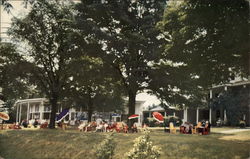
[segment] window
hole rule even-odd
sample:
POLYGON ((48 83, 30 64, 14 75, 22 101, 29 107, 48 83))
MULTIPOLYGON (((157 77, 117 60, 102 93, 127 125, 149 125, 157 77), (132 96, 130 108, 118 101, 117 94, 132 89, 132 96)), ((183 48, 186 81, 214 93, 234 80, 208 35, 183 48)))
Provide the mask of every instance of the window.
POLYGON ((39 112, 39 105, 35 105, 35 112, 39 112))
POLYGON ((44 111, 47 112, 51 111, 51 107, 47 105, 44 106, 44 111))

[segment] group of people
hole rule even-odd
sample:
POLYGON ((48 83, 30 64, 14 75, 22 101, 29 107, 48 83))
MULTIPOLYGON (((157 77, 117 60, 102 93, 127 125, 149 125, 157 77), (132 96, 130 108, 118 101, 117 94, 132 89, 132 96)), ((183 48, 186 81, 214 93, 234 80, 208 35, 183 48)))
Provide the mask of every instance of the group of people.
POLYGON ((22 127, 27 128, 31 126, 31 124, 34 128, 38 128, 36 127, 40 124, 36 118, 34 121, 30 121, 30 123, 25 119, 26 120, 22 120, 21 125, 22 127))
POLYGON ((209 121, 204 121, 204 120, 200 122, 197 122, 199 123, 195 126, 192 124, 188 122, 184 122, 181 126, 180 128, 180 132, 186 134, 191 134, 196 133, 204 135, 204 134, 208 134, 210 131, 210 129, 211 125, 209 121))
MULTIPOLYGON (((103 121, 99 122, 92 122, 86 123, 88 122, 83 122, 78 126, 78 130, 81 131, 86 132, 90 131, 99 132, 112 132, 114 131, 119 132, 123 132, 128 133, 129 131, 129 129, 128 125, 124 122, 116 122, 110 123, 103 121)), ((131 130, 130 132, 138 132, 137 126, 135 122, 130 129, 131 130)))

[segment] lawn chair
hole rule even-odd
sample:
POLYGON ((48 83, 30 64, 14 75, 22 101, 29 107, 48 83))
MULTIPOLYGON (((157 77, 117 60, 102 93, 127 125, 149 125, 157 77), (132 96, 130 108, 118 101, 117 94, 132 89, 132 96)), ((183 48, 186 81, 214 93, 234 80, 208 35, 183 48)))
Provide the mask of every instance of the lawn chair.
POLYGON ((203 132, 202 135, 208 135, 210 132, 210 124, 207 122, 206 124, 203 132))
POLYGON ((196 134, 197 132, 197 126, 194 126, 192 129, 192 134, 196 134))
POLYGON ((123 129, 123 127, 122 122, 118 122, 116 125, 116 132, 118 132, 118 133, 122 131, 123 129))
POLYGON ((44 123, 40 125, 40 129, 43 129, 48 127, 48 122, 44 122, 44 123))
POLYGON ((173 123, 171 122, 169 123, 170 133, 176 134, 176 128, 175 128, 173 123))
POLYGON ((176 128, 175 128, 173 123, 171 122, 170 121, 169 125, 170 126, 165 128, 165 132, 167 132, 171 133, 176 134, 176 128))

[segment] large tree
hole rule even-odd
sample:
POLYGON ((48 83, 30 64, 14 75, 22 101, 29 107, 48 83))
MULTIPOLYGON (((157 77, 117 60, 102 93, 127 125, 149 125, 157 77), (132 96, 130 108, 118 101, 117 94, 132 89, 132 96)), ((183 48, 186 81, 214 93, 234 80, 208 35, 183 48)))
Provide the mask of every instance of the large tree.
POLYGON ((69 77, 69 71, 68 73, 71 58, 74 56, 75 46, 69 41, 72 34, 71 26, 73 17, 73 13, 71 10, 72 4, 68 1, 60 1, 54 0, 50 1, 44 0, 37 1, 33 1, 29 14, 23 18, 14 18, 10 32, 13 37, 22 41, 22 47, 28 51, 23 51, 22 55, 25 59, 26 65, 30 67, 24 70, 31 76, 31 81, 41 90, 45 93, 52 107, 50 122, 49 128, 55 128, 55 117, 57 109, 58 101, 63 98, 62 95, 65 90, 64 88, 67 80, 69 77))
POLYGON ((83 0, 77 6, 78 13, 76 18, 78 26, 84 40, 91 43, 93 41, 98 43, 101 50, 90 56, 97 56, 113 67, 110 71, 115 72, 120 78, 129 98, 128 105, 130 115, 135 113, 135 104, 136 94, 140 91, 144 90, 148 85, 149 76, 148 74, 151 67, 158 57, 158 53, 159 46, 162 40, 159 35, 159 31, 155 27, 156 23, 161 19, 165 4, 165 0, 103 0, 83 0))
POLYGON ((70 97, 73 103, 77 107, 81 107, 83 111, 88 111, 88 120, 90 123, 93 112, 96 111, 104 112, 111 111, 122 111, 123 107, 123 102, 122 95, 123 93, 121 89, 119 81, 115 78, 110 71, 110 65, 105 64, 100 58, 96 58, 87 56, 88 55, 82 56, 73 60, 72 63, 73 69, 71 70, 72 78, 68 81, 71 83, 69 88, 70 92, 70 97), (79 69, 75 69, 77 66, 79 69))
POLYGON ((249 2, 245 0, 223 0, 219 1, 211 0, 207 1, 197 0, 189 0, 185 1, 169 1, 165 9, 163 20, 158 25, 168 42, 166 43, 163 54, 165 61, 169 61, 173 64, 178 64, 180 68, 176 68, 175 71, 181 73, 184 68, 186 76, 182 80, 187 81, 187 76, 192 82, 186 85, 191 85, 190 89, 180 86, 179 90, 186 90, 191 93, 198 88, 199 88, 196 94, 199 94, 213 85, 227 82, 237 76, 246 77, 250 74, 250 70, 249 19, 249 2))

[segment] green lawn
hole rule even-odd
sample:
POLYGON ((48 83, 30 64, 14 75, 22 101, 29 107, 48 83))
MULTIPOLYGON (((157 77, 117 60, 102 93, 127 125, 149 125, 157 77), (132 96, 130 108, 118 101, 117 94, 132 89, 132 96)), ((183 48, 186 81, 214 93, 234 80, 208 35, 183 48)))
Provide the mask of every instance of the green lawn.
MULTIPOLYGON (((89 133, 79 132, 75 130, 69 130, 65 131, 61 130, 15 130, 3 131, 0 131, 0 156, 6 159, 89 159, 94 159, 94 152, 96 145, 98 145, 106 135, 105 133, 89 133)), ((249 157, 250 149, 250 131, 227 135, 223 134, 214 133, 205 136, 197 135, 171 134, 164 133, 160 130, 153 130, 150 134, 152 140, 155 145, 159 145, 162 149, 161 159, 229 159, 245 159, 249 157), (233 136, 244 136, 243 140, 234 139, 233 136), (227 136, 232 136, 228 140, 227 136)), ((125 153, 132 148, 133 140, 142 133, 134 134, 115 133, 115 141, 117 146, 115 152, 116 152, 115 157, 117 159, 125 158, 125 153)))

